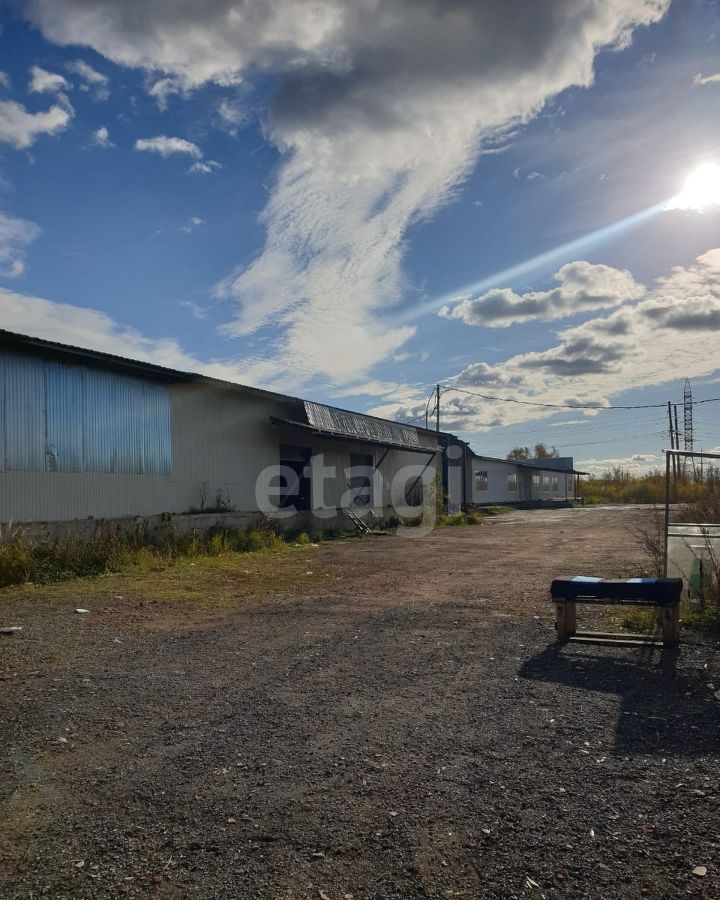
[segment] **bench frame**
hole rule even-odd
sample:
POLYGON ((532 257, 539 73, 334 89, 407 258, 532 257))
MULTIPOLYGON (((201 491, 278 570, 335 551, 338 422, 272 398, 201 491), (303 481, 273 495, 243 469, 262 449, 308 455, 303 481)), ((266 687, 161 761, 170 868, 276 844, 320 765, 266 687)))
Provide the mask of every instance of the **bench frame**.
POLYGON ((606 590, 593 591, 593 579, 573 579, 558 579, 553 582, 552 599, 556 607, 556 631, 558 641, 570 641, 636 644, 646 644, 668 647, 677 645, 679 641, 680 622, 679 617, 681 584, 676 585, 676 597, 663 590, 664 585, 648 584, 644 590, 640 583, 618 581, 610 584, 606 581, 597 580, 606 590), (578 603, 593 605, 621 605, 659 608, 662 628, 662 642, 651 636, 640 634, 578 631, 576 609, 578 603), (563 585, 557 582, 582 582, 582 587, 578 584, 578 592, 568 591, 575 596, 555 596, 563 593, 563 585))

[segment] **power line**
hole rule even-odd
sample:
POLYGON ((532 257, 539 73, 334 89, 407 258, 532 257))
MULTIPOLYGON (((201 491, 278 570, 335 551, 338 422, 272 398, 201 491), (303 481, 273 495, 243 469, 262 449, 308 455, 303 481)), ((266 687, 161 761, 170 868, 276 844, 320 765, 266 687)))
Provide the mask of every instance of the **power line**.
MULTIPOLYGON (((664 408, 666 403, 630 405, 586 405, 558 404, 499 397, 488 395, 452 386, 443 388, 443 392, 453 391, 479 397, 487 401, 512 403, 531 406, 560 409, 571 409, 576 410, 591 409, 600 411, 614 409, 630 410, 664 408)), ((720 397, 693 401, 692 406, 713 402, 720 402, 720 397)))

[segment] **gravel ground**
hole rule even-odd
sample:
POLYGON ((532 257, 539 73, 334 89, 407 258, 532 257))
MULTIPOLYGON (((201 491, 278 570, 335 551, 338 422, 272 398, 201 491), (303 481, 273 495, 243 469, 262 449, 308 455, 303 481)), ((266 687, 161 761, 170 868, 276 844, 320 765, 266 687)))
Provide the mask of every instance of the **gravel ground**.
MULTIPOLYGON (((555 644, 547 592, 552 576, 582 572, 610 577, 641 573, 645 564, 632 532, 648 514, 634 509, 593 509, 510 514, 484 526, 441 529, 420 541, 376 536, 282 554, 235 557, 173 572, 0 592, 0 624, 22 624, 23 632, 0 643, 3 706, 0 739, 0 898, 251 898, 279 900, 362 898, 720 898, 720 707, 707 683, 720 687, 718 643, 684 632, 679 653, 638 648, 555 644)), ((578 610, 585 619, 604 614, 578 610)))

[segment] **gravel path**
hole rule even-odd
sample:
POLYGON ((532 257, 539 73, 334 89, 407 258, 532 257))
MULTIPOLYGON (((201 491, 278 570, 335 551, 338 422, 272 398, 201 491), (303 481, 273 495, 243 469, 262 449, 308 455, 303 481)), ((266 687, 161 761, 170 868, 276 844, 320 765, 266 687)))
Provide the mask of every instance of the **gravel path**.
MULTIPOLYGON (((3 729, 0 735, 0 897, 5 898, 251 898, 279 900, 362 898, 720 898, 720 707, 707 683, 720 684, 718 644, 685 633, 679 654, 634 648, 555 645, 547 591, 551 576, 582 571, 608 576, 638 573, 644 564, 631 532, 647 514, 632 510, 585 509, 559 514, 535 511, 484 526, 442 529, 419 541, 375 537, 229 563, 216 587, 220 609, 152 598, 167 576, 156 572, 129 596, 123 578, 102 579, 82 597, 89 614, 76 616, 77 587, 0 593, 1 624, 23 624, 23 633, 0 643, 3 729)), ((198 567, 187 576, 206 581, 210 569, 198 567)))

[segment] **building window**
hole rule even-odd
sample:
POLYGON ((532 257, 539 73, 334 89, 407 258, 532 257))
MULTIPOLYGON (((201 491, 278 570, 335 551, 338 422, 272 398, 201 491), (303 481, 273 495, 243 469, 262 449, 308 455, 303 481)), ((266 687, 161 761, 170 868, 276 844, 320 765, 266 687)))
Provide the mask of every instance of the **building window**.
POLYGON ((532 474, 532 487, 538 491, 542 490, 541 489, 542 483, 541 474, 532 474))
POLYGON ((507 475, 507 490, 510 492, 517 492, 519 489, 518 477, 517 473, 512 473, 507 475))
POLYGON ((551 485, 550 476, 546 474, 542 475, 543 483, 543 491, 547 493, 550 489, 551 485))
POLYGON ((476 470, 475 473, 475 489, 480 492, 488 490, 488 475, 487 471, 481 470, 476 470))
POLYGON ((559 478, 556 474, 551 477, 551 491, 555 493, 559 493, 559 478))

